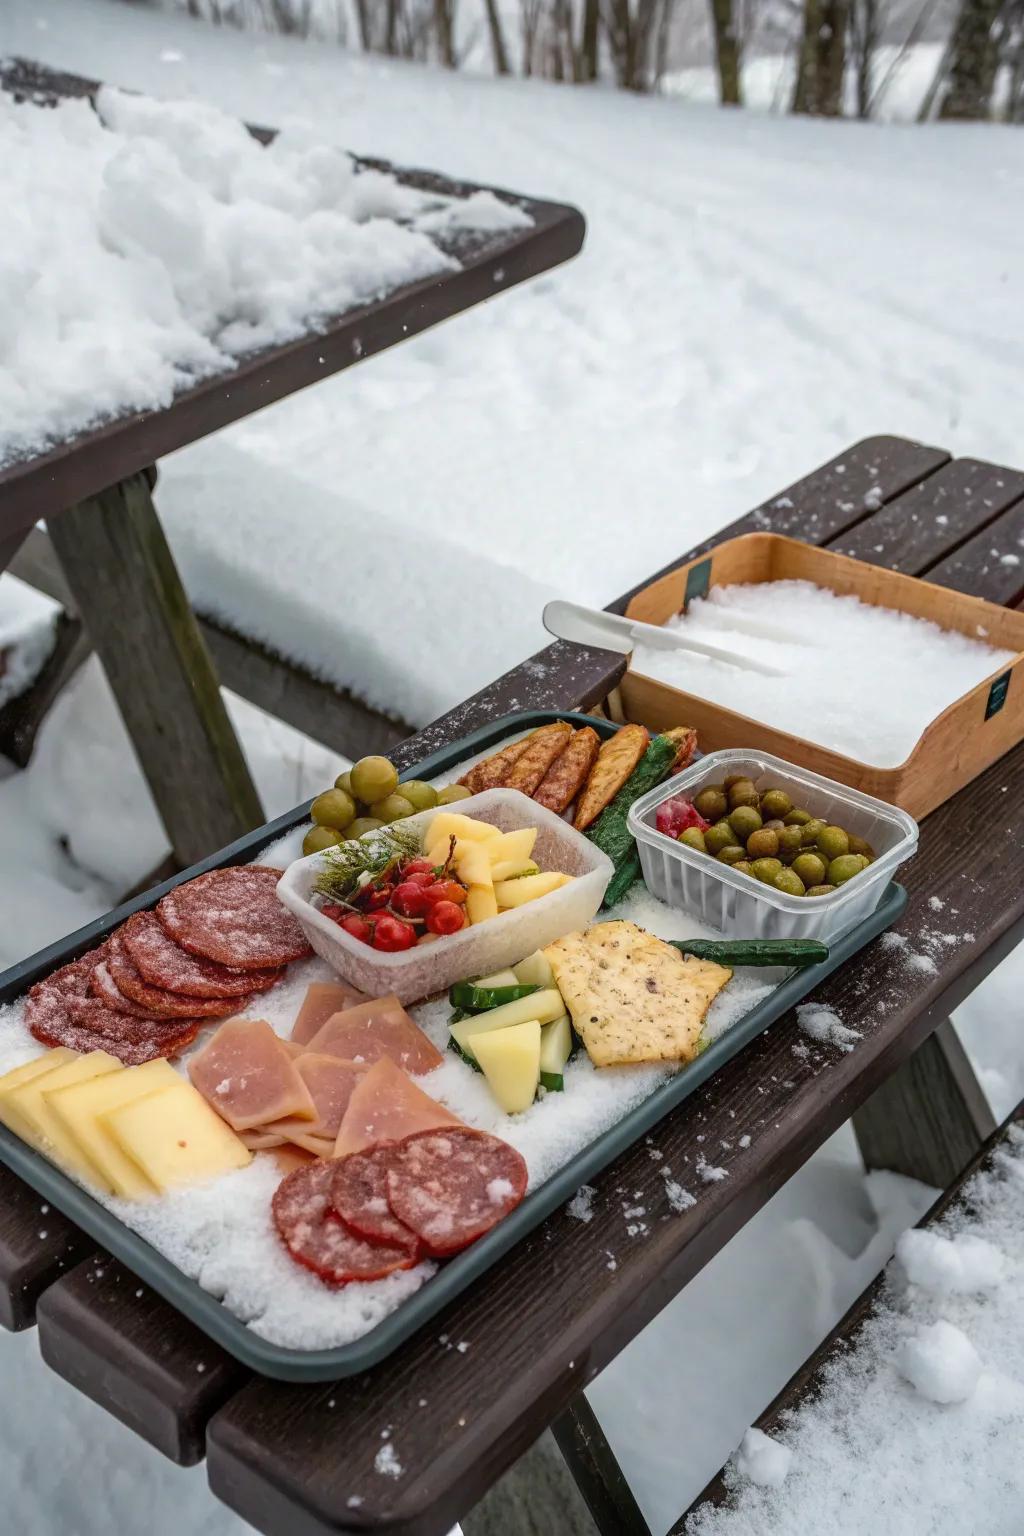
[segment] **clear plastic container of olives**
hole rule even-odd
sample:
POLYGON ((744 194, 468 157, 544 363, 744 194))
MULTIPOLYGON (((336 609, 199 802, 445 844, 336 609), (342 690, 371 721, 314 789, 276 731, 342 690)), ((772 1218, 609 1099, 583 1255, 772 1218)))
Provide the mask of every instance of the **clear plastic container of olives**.
POLYGON ((654 896, 735 938, 808 938, 826 942, 849 930, 875 910, 897 868, 915 854, 918 840, 918 824, 905 812, 882 801, 764 752, 730 749, 707 754, 639 800, 629 811, 628 825, 637 843, 645 882, 654 896), (704 790, 736 777, 750 779, 761 792, 771 787, 786 792, 793 804, 829 826, 839 827, 869 845, 874 855, 872 863, 825 895, 795 895, 766 883, 656 829, 656 815, 659 804, 680 795, 692 800, 704 790))

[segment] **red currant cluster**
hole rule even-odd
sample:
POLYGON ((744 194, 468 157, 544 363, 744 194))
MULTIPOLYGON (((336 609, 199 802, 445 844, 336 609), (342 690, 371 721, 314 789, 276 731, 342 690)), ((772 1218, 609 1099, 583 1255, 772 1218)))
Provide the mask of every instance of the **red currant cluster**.
POLYGON ((465 886, 444 870, 440 871, 423 857, 393 864, 381 875, 362 886, 344 903, 324 903, 319 910, 356 939, 382 952, 401 952, 433 936, 448 936, 462 929, 466 921, 465 905, 467 893, 465 886))

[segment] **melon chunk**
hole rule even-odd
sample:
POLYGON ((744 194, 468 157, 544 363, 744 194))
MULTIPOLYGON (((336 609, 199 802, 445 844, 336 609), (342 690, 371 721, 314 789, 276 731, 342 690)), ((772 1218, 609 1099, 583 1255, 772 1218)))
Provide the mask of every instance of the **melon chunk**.
POLYGON ((530 861, 537 836, 537 829, 527 827, 504 833, 486 842, 486 849, 492 865, 513 861, 520 867, 530 861))
POLYGON ((538 950, 513 966, 513 972, 518 983, 524 985, 535 985, 545 988, 553 988, 556 984, 553 970, 549 961, 542 950, 538 950))
POLYGON ((424 843, 425 848, 433 849, 439 845, 447 845, 451 837, 466 841, 483 842, 499 838, 501 835, 498 828, 489 823, 454 812, 438 811, 431 820, 426 829, 424 843))
POLYGON ((489 888, 492 884, 491 864, 485 847, 478 843, 458 841, 455 848, 454 867, 460 879, 468 886, 478 885, 489 888))
POLYGON ((469 1044, 499 1105, 506 1113, 513 1114, 526 1110, 533 1103, 540 1080, 541 1025, 536 1018, 510 1027, 469 1036, 469 1044))
POLYGON ((517 907, 551 893, 569 882, 573 877, 557 871, 548 871, 498 883, 494 888, 499 908, 504 909, 517 907))
POLYGON ((539 866, 531 860, 523 861, 516 859, 508 859, 492 865, 492 880, 496 882, 523 877, 529 875, 540 873, 539 866))

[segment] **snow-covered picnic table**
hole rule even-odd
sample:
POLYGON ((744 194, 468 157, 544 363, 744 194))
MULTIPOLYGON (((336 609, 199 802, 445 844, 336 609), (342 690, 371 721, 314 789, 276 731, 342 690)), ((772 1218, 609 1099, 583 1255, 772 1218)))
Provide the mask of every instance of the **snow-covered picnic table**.
MULTIPOLYGON (((996 1127, 948 1023, 948 1015, 1024 933, 1024 746, 1018 747, 923 822, 918 855, 905 871, 910 903, 900 924, 820 985, 807 1007, 784 1017, 458 1298, 441 1317, 366 1375, 330 1385, 285 1385, 253 1376, 73 1226, 9 1173, 0 1171, 0 1322, 19 1329, 37 1322, 42 1355, 55 1370, 179 1464, 206 1459, 211 1489, 267 1536, 372 1530, 404 1536, 441 1536, 550 1423, 604 1533, 646 1536, 647 1528, 587 1403, 587 1385, 852 1114, 866 1160, 948 1188, 996 1127)), ((1024 596, 1022 571, 991 556, 1024 536, 1024 474, 893 437, 862 441, 725 529, 705 548, 741 533, 775 530, 1013 606, 1024 596)), ((392 754, 400 769, 495 717, 517 709, 612 706, 623 659, 556 642, 402 744, 392 754)), ((681 1390, 700 1390, 676 1361, 681 1390)))
MULTIPOLYGON (((237 591, 255 583, 253 628, 241 634, 195 618, 151 496, 158 459, 572 258, 583 244, 584 220, 575 209, 346 153, 292 129, 277 135, 192 103, 162 104, 16 59, 0 65, 0 103, 23 179, 0 290, 10 304, 13 362, 0 378, 0 563, 75 609, 104 667, 180 865, 261 824, 264 815, 217 686, 221 680, 269 708, 289 690, 315 690, 315 679, 279 662, 296 635, 326 686, 295 722, 309 730, 349 703, 328 686, 338 667, 323 664, 339 641, 328 619, 363 583, 355 548, 339 563, 320 509, 273 502, 262 524, 249 486, 239 479, 226 499, 202 505, 185 489, 192 526, 215 523, 222 538, 197 553, 209 613, 237 618, 237 591), (260 624, 259 609, 277 611, 280 626, 260 624), (47 215, 48 201, 62 206, 58 223, 47 215), (295 593, 311 595, 304 617, 295 593)), ((359 533, 365 552, 390 558, 384 522, 359 533)), ((353 671, 367 670, 362 650, 353 671)))

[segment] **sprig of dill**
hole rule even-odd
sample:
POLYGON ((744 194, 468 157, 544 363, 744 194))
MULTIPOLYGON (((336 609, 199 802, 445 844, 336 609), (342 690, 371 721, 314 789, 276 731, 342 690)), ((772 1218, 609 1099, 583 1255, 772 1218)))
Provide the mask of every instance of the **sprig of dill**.
POLYGON ((419 833, 396 822, 379 829, 368 837, 350 840, 326 850, 324 863, 315 879, 313 888, 316 893, 335 900, 343 900, 351 893, 360 877, 365 873, 376 879, 395 861, 413 858, 421 851, 419 833))

